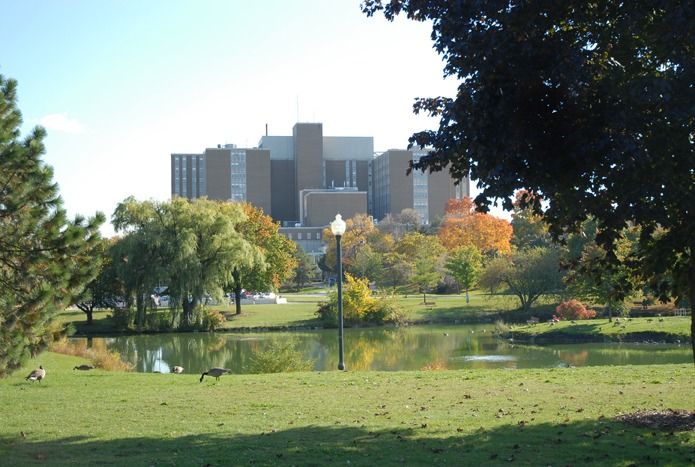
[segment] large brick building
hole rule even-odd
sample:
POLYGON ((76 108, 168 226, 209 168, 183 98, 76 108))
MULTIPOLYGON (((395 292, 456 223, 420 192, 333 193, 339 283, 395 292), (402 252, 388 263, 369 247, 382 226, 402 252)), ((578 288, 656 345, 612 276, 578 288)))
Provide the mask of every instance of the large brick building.
POLYGON ((414 172, 409 176, 405 175, 408 163, 424 155, 427 151, 409 150, 390 150, 375 156, 373 138, 361 136, 324 136, 322 123, 296 123, 290 136, 262 136, 257 148, 238 148, 231 144, 207 149, 201 154, 171 154, 171 195, 192 199, 204 196, 213 199, 247 201, 261 208, 282 226, 282 232, 310 251, 315 247, 318 233, 340 212, 346 219, 357 213, 366 213, 379 220, 389 213, 397 213, 406 208, 413 208, 419 213, 422 224, 426 224, 443 215, 446 200, 469 195, 469 181, 464 179, 457 186, 446 171, 431 173, 414 172), (310 237, 312 244, 304 244, 306 237, 310 237))

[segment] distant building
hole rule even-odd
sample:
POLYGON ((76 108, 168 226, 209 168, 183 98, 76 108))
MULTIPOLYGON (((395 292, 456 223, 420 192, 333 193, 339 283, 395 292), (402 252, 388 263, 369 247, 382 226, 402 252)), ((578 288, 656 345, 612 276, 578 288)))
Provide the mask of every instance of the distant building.
POLYGON ((423 156, 427 154, 427 150, 397 150, 393 149, 376 156, 370 163, 369 212, 375 219, 382 219, 388 214, 399 214, 403 209, 412 208, 419 214, 421 223, 428 224, 438 218, 442 219, 447 200, 451 198, 461 198, 470 195, 470 188, 467 178, 456 184, 447 171, 429 173, 420 171, 413 171, 409 177, 405 175, 409 166, 410 161, 417 161, 423 156))
POLYGON ((339 212, 345 220, 359 213, 366 213, 379 220, 389 213, 396 214, 407 208, 413 208, 419 213, 421 222, 426 224, 443 215, 448 198, 458 198, 470 195, 468 179, 456 185, 446 171, 431 173, 414 172, 406 177, 409 161, 417 160, 428 152, 413 150, 390 150, 375 156, 373 138, 354 136, 324 136, 322 123, 296 123, 290 136, 262 136, 258 148, 239 148, 230 144, 207 149, 201 154, 171 154, 171 195, 193 199, 204 196, 220 200, 247 201, 263 210, 282 226, 281 232, 299 244, 308 252, 315 256, 321 253, 321 231, 339 212))
POLYGON ((171 182, 172 196, 179 196, 193 199, 205 196, 211 199, 241 201, 247 201, 256 206, 261 208, 267 213, 271 212, 270 152, 266 150, 238 148, 232 144, 223 147, 209 148, 202 154, 171 154, 171 182))
MULTIPOLYGON (((294 126, 292 136, 262 136, 258 148, 270 150, 272 190, 271 199, 271 209, 272 217, 287 226, 303 222, 301 212, 302 190, 317 190, 352 188, 366 193, 368 189, 368 178, 369 162, 374 157, 373 137, 345 137, 323 136, 322 123, 298 123, 294 126)), ((325 226, 336 214, 332 217, 323 221, 325 226)), ((339 198, 329 198, 335 201, 339 198)))

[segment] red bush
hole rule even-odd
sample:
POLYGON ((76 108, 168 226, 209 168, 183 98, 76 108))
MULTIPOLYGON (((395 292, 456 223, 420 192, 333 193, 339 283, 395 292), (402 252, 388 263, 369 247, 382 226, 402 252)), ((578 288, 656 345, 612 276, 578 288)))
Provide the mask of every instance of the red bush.
POLYGON ((596 311, 587 308, 578 300, 574 299, 562 302, 556 307, 556 312, 561 319, 577 320, 590 319, 596 317, 596 311))

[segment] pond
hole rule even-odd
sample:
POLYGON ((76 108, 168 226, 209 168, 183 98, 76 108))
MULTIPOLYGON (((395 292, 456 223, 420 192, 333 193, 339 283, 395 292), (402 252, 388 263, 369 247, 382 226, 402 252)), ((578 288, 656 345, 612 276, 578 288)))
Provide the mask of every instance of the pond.
MULTIPOLYGON (((345 329, 345 364, 349 371, 382 371, 415 370, 428 366, 451 369, 478 368, 546 368, 566 366, 684 363, 692 362, 690 345, 660 344, 580 344, 545 346, 518 345, 506 340, 496 338, 493 334, 494 327, 489 325, 430 326, 399 328, 345 329)), ((174 365, 184 366, 186 373, 200 373, 212 367, 223 367, 231 369, 233 373, 247 373, 254 354, 265 349, 275 341, 292 341, 305 358, 313 360, 315 371, 336 370, 338 362, 337 330, 312 331, 253 333, 187 333, 93 338, 93 345, 106 347, 121 354, 124 359, 134 364, 136 371, 168 373, 174 365)))

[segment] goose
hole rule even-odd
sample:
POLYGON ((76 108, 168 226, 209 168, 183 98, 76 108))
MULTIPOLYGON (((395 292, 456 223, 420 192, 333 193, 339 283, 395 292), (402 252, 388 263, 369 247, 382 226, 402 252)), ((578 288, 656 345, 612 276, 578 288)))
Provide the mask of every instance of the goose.
POLYGON ((202 382, 205 376, 208 376, 215 377, 217 381, 221 375, 231 372, 231 370, 230 369, 218 368, 212 368, 207 371, 202 373, 200 380, 200 382, 202 382))
POLYGON ((74 370, 78 370, 85 371, 91 370, 95 368, 93 365, 83 364, 82 365, 76 366, 75 365, 74 370))
POLYGON ((26 380, 33 381, 37 381, 41 382, 45 377, 46 373, 45 369, 41 366, 40 365, 39 369, 36 369, 31 372, 25 379, 26 380))
POLYGON ((175 374, 181 374, 184 370, 184 368, 180 366, 174 366, 172 372, 175 374))

